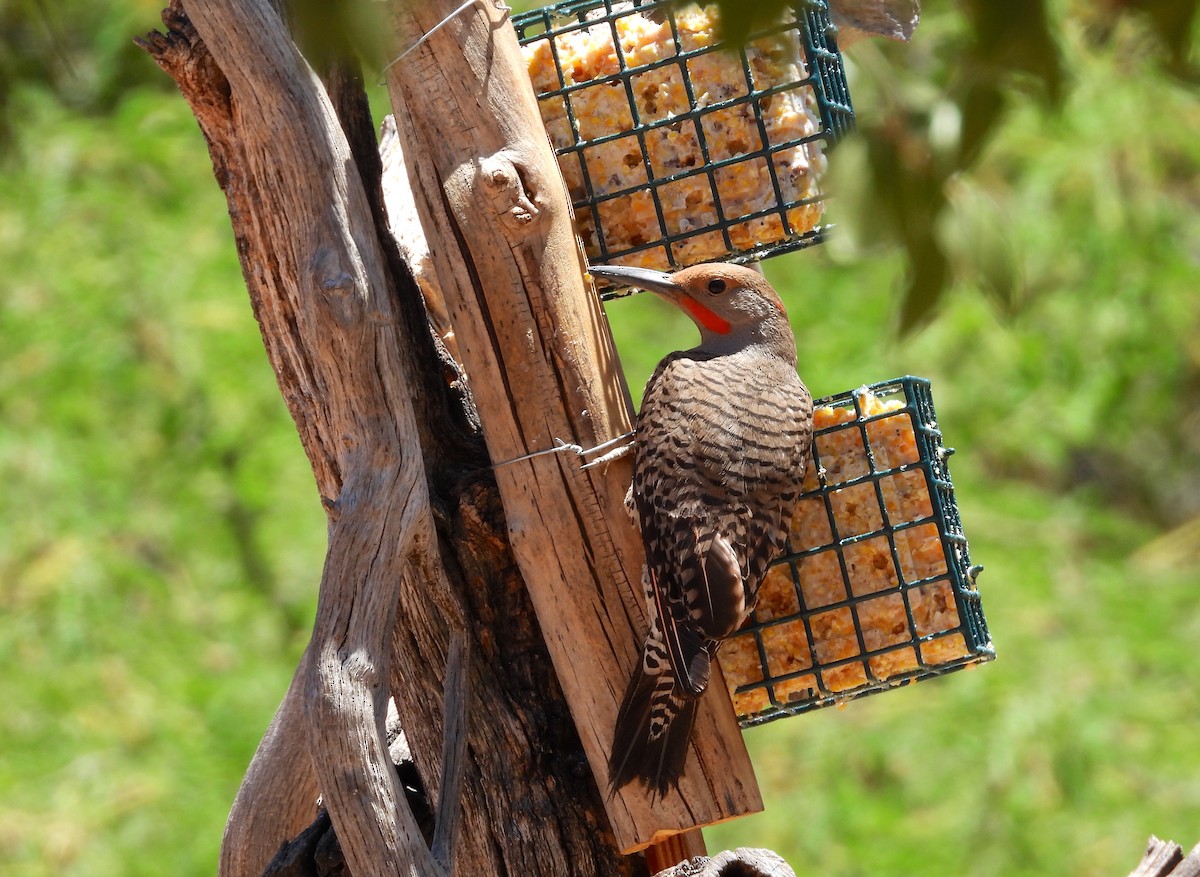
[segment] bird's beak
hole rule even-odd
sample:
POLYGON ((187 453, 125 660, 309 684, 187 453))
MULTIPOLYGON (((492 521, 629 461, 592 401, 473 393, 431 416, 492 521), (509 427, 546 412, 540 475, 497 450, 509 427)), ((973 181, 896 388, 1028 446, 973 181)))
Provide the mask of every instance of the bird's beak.
POLYGON ((674 298, 683 292, 683 288, 673 279, 672 275, 664 272, 644 268, 621 266, 590 266, 588 270, 591 275, 618 283, 665 295, 674 298))

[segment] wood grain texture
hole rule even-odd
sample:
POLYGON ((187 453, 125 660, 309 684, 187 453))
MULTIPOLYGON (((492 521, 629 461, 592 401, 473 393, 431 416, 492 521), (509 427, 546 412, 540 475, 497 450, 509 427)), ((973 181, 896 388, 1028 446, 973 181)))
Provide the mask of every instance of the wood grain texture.
MULTIPOLYGON (((573 234, 564 186, 540 123, 532 90, 510 25, 489 0, 479 0, 388 72, 388 84, 410 175, 418 221, 425 229, 461 360, 477 404, 490 457, 497 463, 552 446, 555 438, 592 446, 629 429, 629 402, 605 320, 595 296, 584 286, 582 257, 573 234)), ((631 476, 627 460, 584 473, 575 457, 560 453, 497 468, 509 537, 598 786, 607 787, 606 763, 617 707, 646 629, 639 597, 642 545, 621 504, 631 476)), ((762 809, 757 787, 722 680, 716 678, 702 704, 689 765, 678 790, 655 802, 639 787, 628 787, 605 802, 609 819, 621 848, 632 850, 679 831, 762 809)), ((447 0, 394 7, 402 45, 411 45, 457 6, 447 0)))
POLYGON ((648 846, 644 852, 648 873, 654 875, 672 868, 682 863, 706 857, 707 851, 702 831, 697 829, 672 835, 661 842, 648 846))
MULTIPOLYGON (((629 407, 602 312, 582 286, 580 257, 565 222, 566 198, 542 136, 495 135, 490 151, 469 149, 442 177, 428 154, 412 162, 415 201, 434 240, 439 281, 459 278, 456 324, 473 327, 476 347, 457 364, 434 341, 423 304, 381 216, 373 138, 362 131, 364 98, 340 73, 321 80, 299 55, 271 6, 259 0, 193 3, 172 0, 167 31, 141 43, 179 84, 208 142, 215 175, 227 197, 237 248, 267 353, 310 461, 329 520, 329 549, 312 642, 237 794, 222 848, 220 874, 257 877, 278 849, 312 822, 321 795, 354 874, 439 873, 400 795, 385 746, 383 702, 391 691, 425 783, 437 798, 442 746, 441 680, 450 632, 466 628, 472 639, 472 692, 457 869, 462 873, 635 875, 642 860, 618 855, 617 849, 760 807, 732 711, 724 697, 704 708, 694 766, 679 799, 653 804, 629 793, 604 805, 599 788, 616 703, 645 628, 630 577, 639 573, 640 547, 620 505, 629 474, 624 464, 582 474, 576 460, 546 458, 500 471, 503 508, 479 439, 473 388, 489 421, 488 451, 495 460, 545 446, 552 434, 589 443, 626 430, 629 407), (460 244, 499 228, 478 258, 460 244), (580 747, 600 773, 593 784, 580 747), (574 723, 562 698, 573 691, 574 723)), ((516 110, 532 96, 490 102, 495 73, 487 33, 508 25, 489 22, 472 55, 486 82, 455 91, 460 104, 516 110)), ((406 119, 410 144, 421 143, 406 119)))
POLYGON ((1172 841, 1164 841, 1152 835, 1148 841, 1146 852, 1136 868, 1130 873, 1129 877, 1200 877, 1200 845, 1194 846, 1185 858, 1182 846, 1172 841))
MULTIPOLYGON (((365 96, 345 72, 323 75, 332 104, 348 134, 353 163, 336 153, 343 168, 357 167, 396 289, 392 323, 376 339, 393 351, 378 364, 406 380, 403 392, 377 399, 379 409, 407 396, 417 413, 417 432, 435 513, 419 517, 408 546, 381 544, 371 550, 395 554, 377 567, 388 576, 402 560, 399 578, 392 581, 395 622, 382 652, 363 651, 364 665, 389 667, 387 686, 426 787, 445 811, 455 805, 439 789, 440 757, 447 743, 443 729, 440 677, 450 630, 465 628, 472 639, 466 763, 455 869, 464 874, 539 874, 638 877, 644 870, 640 858, 621 857, 588 774, 578 739, 507 540, 503 511, 478 431, 478 419, 461 371, 436 342, 416 286, 386 231, 374 134, 363 129, 365 96)), ((335 498, 342 482, 353 483, 325 454, 351 439, 356 447, 375 443, 394 454, 397 434, 385 424, 369 430, 319 412, 348 409, 323 394, 340 390, 340 380, 312 381, 312 370, 292 367, 296 359, 338 367, 343 339, 319 321, 298 322, 295 290, 304 264, 289 256, 312 216, 330 209, 365 238, 372 218, 321 199, 308 205, 269 196, 245 155, 245 143, 269 139, 270 131, 254 130, 258 116, 239 107, 272 100, 288 107, 295 92, 319 86, 301 65, 276 88, 244 96, 217 64, 178 0, 163 15, 166 33, 152 33, 138 42, 179 85, 205 134, 217 180, 225 194, 251 301, 274 369, 317 477, 333 530, 345 509, 335 498)), ((337 769, 320 735, 310 733, 310 700, 324 698, 320 685, 313 689, 311 656, 340 612, 335 601, 323 600, 313 642, 243 781, 229 818, 218 870, 223 877, 259 877, 267 865, 304 870, 331 850, 359 862, 364 873, 444 872, 410 836, 395 852, 374 840, 394 835, 395 807, 379 805, 375 723, 384 721, 369 690, 348 724, 346 786, 363 794, 325 796, 343 830, 335 835, 326 812, 315 816, 325 780, 317 776, 316 761, 337 769)), ((309 168, 282 164, 270 185, 286 188, 307 173, 327 174, 328 159, 309 168)), ((328 569, 341 569, 358 548, 351 539, 331 541, 328 569)), ((350 611, 367 590, 350 588, 342 594, 350 611)), ((358 453, 353 462, 372 472, 370 455, 358 453)), ((385 510, 392 508, 382 494, 373 494, 385 510)), ((362 361, 353 356, 344 359, 352 370, 362 361)))
POLYGON ((398 867, 431 873, 432 859, 402 795, 388 755, 382 728, 398 588, 415 534, 432 530, 425 469, 408 387, 412 378, 396 338, 395 294, 370 208, 339 121, 321 83, 300 56, 273 8, 265 0, 190 3, 185 16, 178 10, 156 58, 180 83, 209 141, 218 178, 227 194, 242 264, 267 351, 309 457, 329 519, 329 549, 321 583, 313 639, 286 698, 247 775, 231 816, 221 860, 221 874, 258 875, 277 847, 311 819, 320 789, 351 868, 358 877, 395 873, 398 867), (192 35, 208 52, 189 52, 192 35))
POLYGON ((893 40, 906 41, 910 39, 918 23, 920 14, 920 0, 829 0, 829 11, 832 21, 838 29, 838 46, 843 49, 865 38, 880 37, 893 40))

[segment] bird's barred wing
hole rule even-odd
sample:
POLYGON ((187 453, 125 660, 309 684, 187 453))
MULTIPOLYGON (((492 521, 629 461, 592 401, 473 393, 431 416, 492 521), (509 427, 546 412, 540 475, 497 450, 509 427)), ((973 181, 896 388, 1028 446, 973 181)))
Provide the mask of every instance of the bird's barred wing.
POLYGON ((714 361, 698 362, 678 353, 664 360, 648 385, 638 429, 633 490, 667 650, 683 688, 699 695, 705 688, 713 642, 735 631, 744 619, 765 566, 758 555, 774 553, 782 542, 785 525, 781 504, 791 505, 798 492, 797 447, 807 448, 803 419, 793 416, 799 379, 791 387, 776 374, 738 374, 733 382, 714 361), (756 410, 783 421, 780 429, 762 429, 756 410), (730 400, 721 392, 732 386, 739 398, 730 400))

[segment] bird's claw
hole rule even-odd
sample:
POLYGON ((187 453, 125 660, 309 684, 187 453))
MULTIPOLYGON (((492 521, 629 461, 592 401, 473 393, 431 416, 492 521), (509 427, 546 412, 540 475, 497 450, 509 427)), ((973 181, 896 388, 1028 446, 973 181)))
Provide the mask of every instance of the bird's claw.
POLYGON ((581 469, 586 470, 604 464, 611 462, 630 453, 634 444, 630 442, 613 450, 590 462, 583 464, 581 469))

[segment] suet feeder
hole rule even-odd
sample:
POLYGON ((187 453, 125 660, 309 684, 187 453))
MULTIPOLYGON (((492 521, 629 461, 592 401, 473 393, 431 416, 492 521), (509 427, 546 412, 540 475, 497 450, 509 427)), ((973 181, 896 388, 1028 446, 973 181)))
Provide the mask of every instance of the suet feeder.
POLYGON ((702 261, 753 261, 820 242, 825 195, 821 187, 828 148, 851 127, 854 115, 825 0, 800 0, 767 25, 754 27, 740 47, 722 44, 713 8, 653 0, 618 3, 608 0, 573 0, 513 17, 528 64, 540 110, 566 182, 586 252, 593 262, 671 270, 702 261))
POLYGON ((904 377, 817 401, 813 459, 785 553, 769 572, 750 622, 724 644, 719 656, 742 726, 749 727, 993 659, 994 654, 975 581, 980 568, 972 565, 946 461, 952 451, 943 445, 928 380, 904 377))

